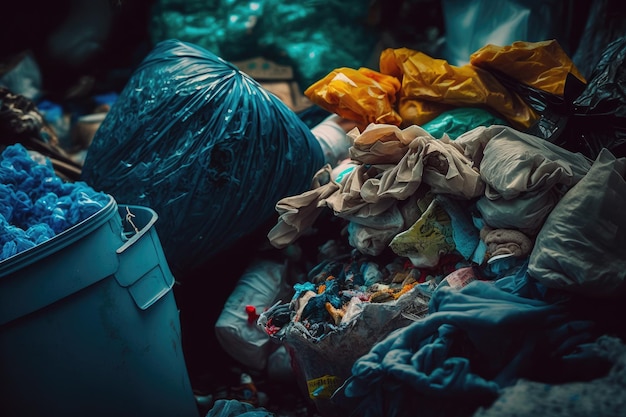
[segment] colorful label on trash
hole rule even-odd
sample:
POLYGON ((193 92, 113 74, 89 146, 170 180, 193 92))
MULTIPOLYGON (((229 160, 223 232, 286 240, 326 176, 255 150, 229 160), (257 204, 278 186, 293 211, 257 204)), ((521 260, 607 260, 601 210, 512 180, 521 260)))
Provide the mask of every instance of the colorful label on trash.
POLYGON ((310 398, 314 400, 319 399, 329 399, 337 388, 341 385, 340 380, 335 376, 329 375, 325 375, 319 378, 313 379, 307 381, 307 385, 310 398))

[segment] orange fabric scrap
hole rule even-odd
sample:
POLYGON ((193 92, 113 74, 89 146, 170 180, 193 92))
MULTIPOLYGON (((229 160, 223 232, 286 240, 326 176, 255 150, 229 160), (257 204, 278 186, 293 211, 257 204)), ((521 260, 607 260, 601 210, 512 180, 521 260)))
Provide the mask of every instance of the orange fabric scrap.
POLYGON ((327 311, 333 320, 334 324, 338 326, 339 325, 340 325, 342 320, 345 313, 342 309, 335 308, 330 302, 326 302, 325 307, 327 311))
POLYGON ((399 291, 393 295, 395 299, 397 299, 404 294, 408 292, 416 286, 417 282, 418 281, 415 281, 410 283, 404 284, 400 291, 399 291))

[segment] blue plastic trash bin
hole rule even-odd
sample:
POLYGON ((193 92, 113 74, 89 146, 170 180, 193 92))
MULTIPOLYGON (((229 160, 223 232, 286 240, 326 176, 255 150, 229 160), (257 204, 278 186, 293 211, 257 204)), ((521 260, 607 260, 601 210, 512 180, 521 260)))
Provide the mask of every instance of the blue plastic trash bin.
POLYGON ((118 205, 112 197, 110 203, 93 216, 37 246, 0 262, 0 415, 5 417, 44 416, 67 416, 198 417, 199 413, 190 384, 181 344, 179 313, 172 291, 174 279, 165 259, 154 225, 159 216, 147 207, 118 205))

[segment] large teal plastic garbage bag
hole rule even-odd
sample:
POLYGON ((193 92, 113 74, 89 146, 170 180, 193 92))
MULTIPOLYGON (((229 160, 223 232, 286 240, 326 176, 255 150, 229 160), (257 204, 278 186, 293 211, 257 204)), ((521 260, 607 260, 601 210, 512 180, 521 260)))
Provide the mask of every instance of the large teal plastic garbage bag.
POLYGON ((285 104, 231 64, 213 53, 194 44, 172 39, 158 43, 135 71, 98 130, 88 151, 82 171, 82 179, 96 189, 108 192, 119 202, 150 207, 158 213, 159 221, 156 225, 168 262, 175 273, 183 273, 199 266, 243 237, 256 231, 275 216, 275 203, 284 197, 301 193, 309 189, 312 177, 325 163, 320 146, 308 127, 285 104))

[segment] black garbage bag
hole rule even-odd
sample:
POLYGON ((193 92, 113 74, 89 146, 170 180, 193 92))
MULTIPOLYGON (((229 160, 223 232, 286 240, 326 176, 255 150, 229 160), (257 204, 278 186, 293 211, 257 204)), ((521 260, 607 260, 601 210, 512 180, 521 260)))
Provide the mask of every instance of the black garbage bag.
POLYGON ((250 235, 275 216, 275 203, 282 198, 308 191, 313 174, 323 166, 324 159, 320 146, 308 127, 284 103, 230 63, 197 45, 172 39, 157 44, 134 72, 97 132, 89 149, 82 171, 82 179, 94 188, 112 194, 120 203, 142 205, 153 209, 160 215, 156 227, 169 264, 175 274, 198 267, 245 236, 250 235))
POLYGON ((597 157, 603 148, 607 148, 617 157, 626 156, 626 37, 622 37, 613 41, 604 49, 599 62, 592 73, 590 80, 583 92, 573 102, 573 115, 568 123, 567 129, 556 143, 571 151, 580 152, 593 159, 597 157))
POLYGON ((567 76, 564 94, 560 96, 523 84, 500 72, 491 69, 492 74, 510 90, 518 94, 531 107, 540 114, 540 119, 525 132, 542 138, 573 152, 579 152, 591 159, 595 160, 603 148, 610 150, 617 157, 626 156, 626 36, 611 41, 602 52, 600 60, 593 71, 588 82, 583 83, 571 74, 567 76))

